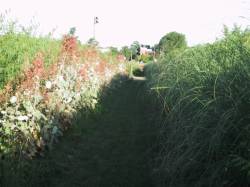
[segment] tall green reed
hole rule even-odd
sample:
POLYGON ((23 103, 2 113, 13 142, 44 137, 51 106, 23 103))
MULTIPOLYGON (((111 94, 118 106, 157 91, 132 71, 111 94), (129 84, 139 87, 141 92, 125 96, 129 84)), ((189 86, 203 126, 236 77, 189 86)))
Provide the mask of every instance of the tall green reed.
POLYGON ((248 185, 250 177, 250 149, 248 148, 250 143, 250 113, 250 90, 250 67, 249 32, 236 28, 231 32, 226 34, 224 38, 213 43, 189 48, 173 56, 166 56, 160 60, 160 64, 151 64, 146 67, 146 75, 148 79, 148 86, 156 97, 155 102, 161 105, 161 111, 158 115, 163 119, 159 133, 161 149, 156 160, 155 173, 158 186, 231 186, 248 185))

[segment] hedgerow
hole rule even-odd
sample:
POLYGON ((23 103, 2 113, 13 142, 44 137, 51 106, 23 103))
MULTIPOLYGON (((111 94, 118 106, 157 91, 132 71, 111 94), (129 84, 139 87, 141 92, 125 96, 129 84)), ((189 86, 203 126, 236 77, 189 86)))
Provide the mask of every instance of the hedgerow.
POLYGON ((7 82, 16 78, 19 74, 22 69, 33 61, 35 57, 38 52, 43 53, 43 60, 46 66, 53 63, 59 55, 60 49, 60 41, 52 38, 48 36, 35 37, 31 30, 35 30, 35 26, 31 26, 30 28, 26 28, 18 24, 18 22, 8 19, 5 15, 0 15, 0 89, 3 89, 7 82))
POLYGON ((8 155, 20 158, 20 157, 31 158, 38 155, 43 154, 43 151, 51 147, 65 131, 72 126, 73 120, 78 110, 85 108, 87 111, 93 109, 98 101, 98 93, 101 87, 109 81, 116 74, 121 73, 125 73, 125 66, 122 62, 111 64, 100 57, 99 52, 94 48, 79 49, 76 37, 71 36, 64 36, 62 43, 61 52, 56 61, 46 68, 43 53, 38 53, 30 66, 25 69, 22 75, 15 81, 15 86, 12 81, 6 86, 1 96, 0 119, 0 153, 3 155, 8 155))

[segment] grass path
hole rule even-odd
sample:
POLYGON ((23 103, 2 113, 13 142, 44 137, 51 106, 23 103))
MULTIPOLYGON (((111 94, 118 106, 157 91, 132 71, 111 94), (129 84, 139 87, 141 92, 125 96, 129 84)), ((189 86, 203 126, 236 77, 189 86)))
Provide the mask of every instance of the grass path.
MULTIPOLYGON (((152 186, 151 175, 150 160, 152 151, 151 150, 154 140, 154 130, 150 123, 151 117, 148 104, 143 96, 143 81, 127 80, 119 84, 119 88, 107 89, 100 103, 101 111, 87 116, 81 116, 77 121, 77 126, 65 135, 61 141, 55 147, 45 158, 34 160, 32 164, 22 174, 25 178, 23 184, 33 186, 76 186, 125 187, 133 186, 137 187, 144 186, 142 187, 152 186)), ((114 80, 115 86, 119 80, 114 80)), ((20 186, 20 181, 17 182, 20 186)))

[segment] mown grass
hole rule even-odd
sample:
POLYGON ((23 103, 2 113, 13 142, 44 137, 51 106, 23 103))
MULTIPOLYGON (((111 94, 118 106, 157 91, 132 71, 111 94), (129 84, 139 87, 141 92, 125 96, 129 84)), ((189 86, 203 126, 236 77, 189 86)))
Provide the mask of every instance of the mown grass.
POLYGON ((166 56, 160 60, 160 64, 151 64, 146 67, 146 75, 148 80, 148 86, 151 90, 153 95, 156 96, 155 103, 161 107, 157 114, 162 120, 159 138, 160 150, 155 162, 155 185, 160 186, 246 186, 250 185, 250 130, 250 99, 250 47, 249 43, 250 39, 250 35, 249 31, 243 31, 236 28, 231 32, 226 32, 224 38, 212 44, 203 45, 189 48, 182 52, 166 56))

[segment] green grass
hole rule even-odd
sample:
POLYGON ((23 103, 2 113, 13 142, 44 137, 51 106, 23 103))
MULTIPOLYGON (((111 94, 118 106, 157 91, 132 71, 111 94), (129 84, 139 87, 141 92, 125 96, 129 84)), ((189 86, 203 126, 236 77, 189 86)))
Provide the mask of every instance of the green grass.
POLYGON ((139 62, 137 61, 131 61, 126 64, 126 69, 128 73, 129 77, 131 77, 137 74, 140 70, 138 69, 140 69, 139 62))
POLYGON ((156 98, 154 100, 156 105, 160 106, 159 111, 156 115, 163 120, 160 131, 159 139, 160 150, 155 162, 155 176, 156 186, 248 186, 250 183, 250 153, 249 149, 250 141, 250 128, 249 124, 250 118, 250 90, 250 52, 249 47, 250 35, 248 31, 244 32, 237 29, 229 33, 222 39, 212 44, 197 46, 176 54, 167 56, 160 60, 160 64, 151 64, 146 67, 146 75, 148 80, 148 87, 156 98))
POLYGON ((6 162, 7 165, 1 170, 5 172, 2 182, 2 186, 92 186, 108 186, 136 186, 141 187, 152 186, 151 171, 152 148, 155 141, 155 127, 151 126, 152 116, 152 109, 147 101, 147 97, 144 94, 144 82, 128 80, 121 77, 116 77, 101 94, 100 98, 100 103, 95 111, 89 112, 87 116, 85 111, 79 111, 79 117, 75 122, 75 126, 67 133, 54 149, 48 152, 44 158, 39 158, 29 161, 18 161, 11 166, 6 162))
POLYGON ((18 21, 8 18, 8 12, 0 16, 0 89, 2 89, 8 81, 16 78, 16 76, 19 76, 21 71, 35 59, 38 53, 42 53, 44 58, 45 65, 47 66, 52 63, 56 61, 61 48, 61 41, 53 39, 48 35, 46 36, 40 36, 34 35, 37 29, 36 25, 25 26, 19 25, 18 21))
POLYGON ((42 53, 44 57, 45 65, 49 65, 55 61, 60 51, 60 42, 49 38, 43 37, 37 38, 39 37, 32 37, 31 35, 22 33, 7 33, 0 36, 0 88, 4 88, 3 87, 7 81, 14 78, 19 74, 22 69, 24 65, 30 64, 35 58, 38 52, 42 53))
MULTIPOLYGON (((78 117, 73 128, 67 133, 54 149, 46 152, 44 157, 36 158, 32 160, 9 160, 5 157, 0 157, 0 186, 160 186, 179 187, 186 186, 250 186, 250 113, 250 32, 236 28, 230 32, 225 32, 224 38, 213 43, 193 47, 180 51, 176 50, 160 58, 158 63, 147 64, 144 72, 138 71, 138 62, 131 62, 126 65, 130 76, 140 76, 145 74, 147 79, 146 86, 144 81, 121 80, 121 77, 113 80, 103 91, 100 97, 100 103, 94 111, 78 111, 78 117), (151 92, 149 96, 147 90, 151 92)), ((10 80, 18 76, 26 62, 31 63, 38 52, 43 52, 46 65, 55 62, 60 50, 60 41, 54 40, 48 37, 35 37, 26 31, 17 32, 13 26, 3 27, 0 16, 0 90, 10 80)), ((102 56, 113 62, 113 57, 109 55, 102 56)))

